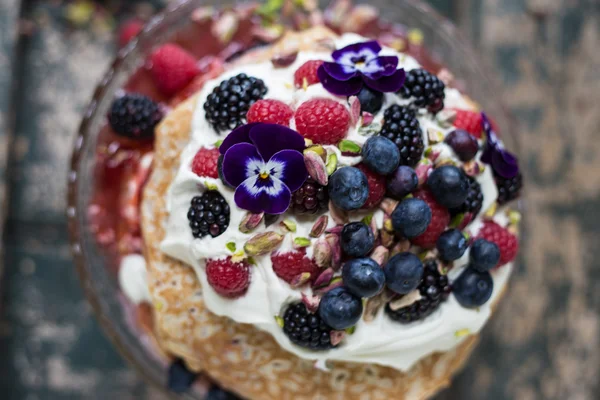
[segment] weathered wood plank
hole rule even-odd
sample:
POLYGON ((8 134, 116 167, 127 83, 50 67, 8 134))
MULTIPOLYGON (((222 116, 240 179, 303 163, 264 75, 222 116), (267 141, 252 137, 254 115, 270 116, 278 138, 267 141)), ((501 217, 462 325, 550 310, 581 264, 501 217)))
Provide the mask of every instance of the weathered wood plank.
MULTIPOLYGON (((12 130, 13 126, 12 122, 11 103, 12 94, 13 64, 16 42, 18 26, 18 16, 20 8, 20 0, 0 0, 0 222, 3 226, 6 217, 7 205, 7 195, 8 191, 7 182, 7 169, 9 144, 12 138, 12 130)), ((4 265, 0 260, 0 294, 3 286, 3 279, 4 265)), ((0 229, 0 257, 3 253, 3 248, 2 243, 3 233, 0 229)))
MULTIPOLYGON (((0 319, 0 397, 7 400, 36 399, 146 399, 159 398, 157 392, 143 384, 139 376, 124 363, 100 330, 83 296, 71 260, 66 230, 65 207, 66 172, 74 136, 84 108, 98 82, 114 55, 113 32, 90 29, 74 29, 65 23, 65 5, 60 2, 27 2, 24 14, 28 31, 21 39, 22 58, 17 60, 20 82, 13 102, 16 113, 14 142, 10 152, 10 204, 5 243, 6 284, 3 296, 6 307, 0 319)), ((0 6, 0 31, 16 25, 19 8, 17 2, 1 1, 0 6)), ((0 112, 5 110, 5 87, 10 87, 10 79, 5 73, 12 58, 7 50, 0 59, 0 112)), ((0 176, 4 177, 5 129, 0 129, 0 176)))
POLYGON ((510 292, 499 314, 485 331, 482 344, 474 358, 446 398, 493 399, 596 399, 600 389, 598 378, 600 374, 600 297, 599 293, 600 263, 593 255, 599 241, 600 173, 600 148, 598 130, 600 123, 600 57, 597 50, 600 40, 600 5, 597 1, 513 0, 469 0, 460 9, 462 26, 489 62, 495 66, 504 89, 503 98, 520 124, 516 133, 520 138, 522 164, 527 181, 525 231, 520 267, 513 280, 510 292))
MULTIPOLYGON (((523 166, 527 180, 527 209, 521 265, 514 279, 508 298, 495 319, 484 331, 482 344, 466 370, 440 399, 594 399, 600 389, 597 378, 600 374, 600 265, 593 253, 599 241, 600 144, 597 128, 600 124, 600 58, 597 49, 600 44, 600 4, 594 0, 430 0, 447 15, 453 15, 490 64, 495 66, 504 89, 503 96, 519 122, 523 166)), ((7 232, 6 312, 0 324, 0 369, 0 391, 6 399, 128 398, 143 399, 158 398, 157 393, 145 388, 105 341, 86 307, 70 265, 64 228, 64 178, 72 138, 85 103, 112 56, 111 33, 67 29, 61 13, 64 5, 59 2, 33 2, 26 16, 36 21, 37 30, 23 42, 25 56, 19 68, 24 79, 15 105, 18 112, 12 158, 10 221, 7 232)), ((0 67, 10 64, 8 33, 13 31, 19 0, 0 0, 0 67)), ((0 176, 4 176, 3 162, 6 112, 9 98, 0 89, 0 176)), ((10 81, 5 68, 0 68, 0 88, 6 88, 10 81)))

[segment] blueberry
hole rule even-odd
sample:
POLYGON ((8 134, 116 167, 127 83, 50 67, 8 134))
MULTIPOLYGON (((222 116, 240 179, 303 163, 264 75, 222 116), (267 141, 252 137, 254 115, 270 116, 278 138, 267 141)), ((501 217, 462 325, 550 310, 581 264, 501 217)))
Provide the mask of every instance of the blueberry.
POLYGON ((477 270, 482 272, 489 271, 497 265, 501 256, 499 247, 494 243, 481 238, 476 240, 475 240, 471 246, 470 255, 470 265, 477 270))
POLYGON ((468 246, 468 242, 462 232, 456 229, 450 229, 441 234, 437 241, 436 246, 441 258, 446 261, 453 261, 459 259, 465 252, 468 246))
POLYGON ((389 289, 399 294, 406 294, 417 288, 421 281, 424 272, 424 268, 420 259, 414 254, 407 252, 403 252, 394 256, 389 260, 384 269, 386 279, 386 283, 389 289))
POLYGON ((343 252, 350 257, 362 257, 368 254, 373 249, 375 240, 374 235, 370 227, 361 222, 352 222, 344 226, 341 232, 340 244, 343 252))
POLYGON ((479 150, 479 146, 477 140, 470 134, 464 130, 458 129, 451 132, 445 139, 445 143, 449 145, 453 150, 460 160, 464 162, 472 160, 476 155, 479 150))
POLYGON ((452 284, 453 292, 457 300, 463 307, 470 308, 474 308, 484 305, 490 298, 493 291, 493 280, 489 272, 481 272, 469 266, 452 284))
POLYGON ((321 299, 318 311, 320 316, 325 323, 334 329, 341 330, 354 326, 362 316, 363 309, 362 300, 351 293, 345 288, 341 287, 330 290, 321 299))
POLYGON ((367 140, 362 148, 363 163, 374 172, 381 175, 388 175, 397 169, 400 162, 400 152, 397 145, 386 137, 378 135, 372 137, 367 140))
POLYGON ((228 392, 221 388, 217 386, 213 386, 209 391, 207 395, 205 400, 240 400, 238 397, 233 394, 228 392))
POLYGON ((181 359, 178 359, 169 366, 168 373, 168 388, 172 391, 176 393, 183 393, 187 391, 191 386, 195 380, 198 375, 189 370, 181 359))
POLYGON ((383 93, 369 88, 365 85, 357 95, 359 101, 361 105, 361 111, 368 112, 372 114, 375 114, 380 111, 383 105, 383 101, 384 97, 383 93))
POLYGON ((385 284, 385 273, 379 264, 370 258, 361 258, 348 261, 343 267, 342 272, 343 282, 350 292, 357 296, 367 298, 372 297, 381 292, 385 284))
POLYGON ((407 198, 400 203, 395 209, 392 214, 392 224, 394 229, 405 237, 410 239, 418 236, 425 232, 431 221, 432 213, 428 204, 423 200, 416 198, 407 198))
POLYGON ((410 166, 399 166, 388 179, 387 184, 387 194, 391 197, 397 200, 401 200, 416 189, 418 185, 418 178, 416 173, 410 166))
POLYGON ((427 180, 427 184, 438 203, 447 208, 455 208, 461 206, 467 200, 470 185, 468 178, 460 168, 450 165, 446 165, 441 167, 434 169, 427 180))
POLYGON ((342 167, 333 173, 329 179, 328 189, 330 198, 336 206, 344 210, 353 210, 358 209, 365 204, 369 196, 368 181, 366 175, 358 169, 353 167, 342 167))

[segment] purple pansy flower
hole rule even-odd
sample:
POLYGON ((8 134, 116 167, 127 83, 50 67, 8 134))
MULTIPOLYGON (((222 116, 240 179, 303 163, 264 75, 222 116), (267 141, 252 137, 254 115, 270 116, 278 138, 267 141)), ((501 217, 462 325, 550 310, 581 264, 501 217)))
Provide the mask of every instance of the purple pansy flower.
POLYGON ((350 96, 357 94, 365 84, 370 88, 380 92, 397 92, 403 86, 406 76, 404 69, 397 69, 399 61, 397 56, 379 56, 382 49, 377 41, 370 41, 349 45, 332 53, 333 62, 326 62, 318 69, 317 74, 324 88, 334 95, 350 96))
POLYGON ((480 159, 485 163, 491 165, 494 172, 504 178, 509 179, 518 175, 519 169, 518 160, 515 155, 504 149, 501 145, 488 118, 485 113, 481 113, 482 119, 482 127, 486 135, 487 140, 485 149, 480 159))
POLYGON ((224 140, 219 149, 220 153, 224 155, 222 167, 223 179, 230 185, 236 188, 234 199, 237 206, 255 213, 280 214, 288 209, 291 199, 291 193, 299 189, 304 183, 308 176, 302 152, 305 147, 304 138, 298 133, 286 127, 280 125, 263 123, 251 123, 240 127, 231 132, 224 140))

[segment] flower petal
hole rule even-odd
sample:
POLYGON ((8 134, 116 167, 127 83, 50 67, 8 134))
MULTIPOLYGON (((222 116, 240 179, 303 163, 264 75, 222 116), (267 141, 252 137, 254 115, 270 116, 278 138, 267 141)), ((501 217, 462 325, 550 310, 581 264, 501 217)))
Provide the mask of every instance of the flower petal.
POLYGON ((350 96, 356 94, 361 90, 363 86, 363 82, 360 77, 356 77, 351 79, 347 81, 340 81, 335 79, 328 74, 322 65, 317 71, 317 75, 323 86, 326 90, 335 95, 344 96, 350 96))
POLYGON ((396 92, 401 89, 404 83, 406 76, 404 69, 399 69, 390 76, 384 76, 376 80, 369 78, 365 76, 363 78, 365 84, 372 89, 382 92, 396 92))
POLYGON ((496 133, 493 129, 491 122, 487 116, 484 112, 481 113, 482 121, 482 128, 486 135, 486 137, 487 143, 496 146, 498 143, 498 141, 496 133))
POLYGON ((518 160, 513 154, 503 149, 497 148, 495 152, 492 155, 492 168, 496 173, 504 178, 509 179, 515 177, 519 172, 518 160))
POLYGON ((263 159, 268 160, 276 153, 282 150, 289 149, 301 152, 305 149, 305 139, 297 132, 281 125, 275 124, 259 123, 252 128, 250 132, 250 139, 255 145, 263 159))
POLYGON ((323 66, 326 72, 333 78, 340 81, 347 81, 351 79, 357 75, 357 68, 353 66, 329 62, 324 62, 323 66))
POLYGON ((229 148, 229 149, 225 154, 222 167, 223 176, 227 183, 232 186, 238 186, 249 177, 257 173, 256 169, 264 166, 264 162, 257 150, 255 146, 249 143, 238 143, 229 148))
POLYGON ((338 63, 349 64, 351 63, 350 59, 353 57, 365 57, 366 61, 370 60, 376 57, 382 49, 377 41, 369 41, 349 45, 341 49, 334 51, 332 54, 333 59, 338 63))
POLYGON ((291 191, 282 181, 272 176, 266 179, 260 179, 259 176, 252 176, 243 182, 236 190, 234 197, 235 202, 238 207, 255 213, 264 212, 268 214, 281 214, 288 209, 291 201, 291 191))
POLYGON ((293 192, 299 189, 304 183, 308 177, 308 173, 305 166, 303 154, 295 150, 282 150, 274 155, 269 161, 266 166, 267 170, 271 171, 271 176, 281 180, 293 192))
POLYGON ((374 59, 369 62, 360 70, 362 74, 371 79, 378 79, 384 76, 391 76, 396 72, 398 64, 398 57, 394 56, 382 56, 374 59))
POLYGON ((219 148, 220 153, 224 155, 229 149, 236 144, 241 143, 251 143, 249 132, 257 123, 252 123, 243 125, 235 129, 230 133, 225 138, 219 148))

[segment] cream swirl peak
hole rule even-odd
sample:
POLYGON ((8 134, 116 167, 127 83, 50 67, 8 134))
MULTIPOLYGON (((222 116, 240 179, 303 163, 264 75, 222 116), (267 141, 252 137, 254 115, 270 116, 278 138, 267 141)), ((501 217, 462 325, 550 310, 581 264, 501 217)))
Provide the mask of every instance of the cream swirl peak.
MULTIPOLYGON (((439 79, 423 70, 413 58, 385 47, 377 55, 385 60, 398 59, 393 71, 406 71, 405 88, 397 93, 374 90, 366 81, 355 97, 340 97, 325 89, 318 79, 318 60, 331 63, 338 60, 330 53, 300 52, 291 66, 279 67, 270 62, 237 65, 207 83, 197 96, 190 143, 180 156, 181 166, 168 192, 167 206, 170 216, 161 250, 193 267, 201 284, 206 306, 212 313, 254 326, 271 334, 284 349, 306 359, 318 361, 335 360, 378 364, 404 371, 429 354, 454 348, 470 334, 478 333, 491 314, 491 304, 500 297, 511 272, 513 254, 508 254, 504 243, 493 244, 494 237, 512 235, 506 228, 510 222, 505 208, 497 207, 498 191, 493 168, 484 168, 479 150, 466 162, 457 156, 456 144, 445 138, 461 124, 449 116, 465 113, 476 116, 472 103, 455 89, 445 88, 439 79), (249 178, 248 165, 260 157, 240 156, 227 163, 228 148, 223 163, 225 179, 197 175, 193 170, 194 159, 201 149, 212 150, 228 141, 230 131, 223 130, 225 111, 216 107, 247 96, 252 105, 248 114, 261 119, 247 122, 273 122, 273 118, 309 140, 305 149, 292 149, 304 156, 304 165, 310 177, 302 183, 289 184, 290 202, 297 202, 305 213, 298 215, 293 207, 280 215, 263 215, 264 207, 253 209, 235 200, 242 180, 253 179, 251 187, 270 175, 261 169, 249 178), (410 196, 393 199, 384 197, 391 185, 402 185, 410 196), (488 243, 473 253, 464 233, 488 243), (392 175, 376 158, 384 153, 395 164, 392 175), (318 206, 317 193, 330 198, 328 210, 318 206), (450 282, 458 286, 461 291, 450 294, 450 282), (373 267, 385 267, 384 279, 373 267), (374 157, 363 150, 374 145, 374 157), (298 71, 305 73, 296 87, 298 71), (435 183, 427 177, 435 170, 435 183), (316 69, 305 68, 312 62, 316 69)), ((348 33, 335 41, 338 49, 368 40, 348 33)), ((481 146, 482 125, 472 133, 477 144, 481 146)), ((262 154, 263 167, 270 164, 262 154)), ((253 145, 243 141, 245 151, 253 145)), ((334 75, 341 82, 348 76, 334 75)), ((272 171, 279 178, 283 171, 272 171)))

